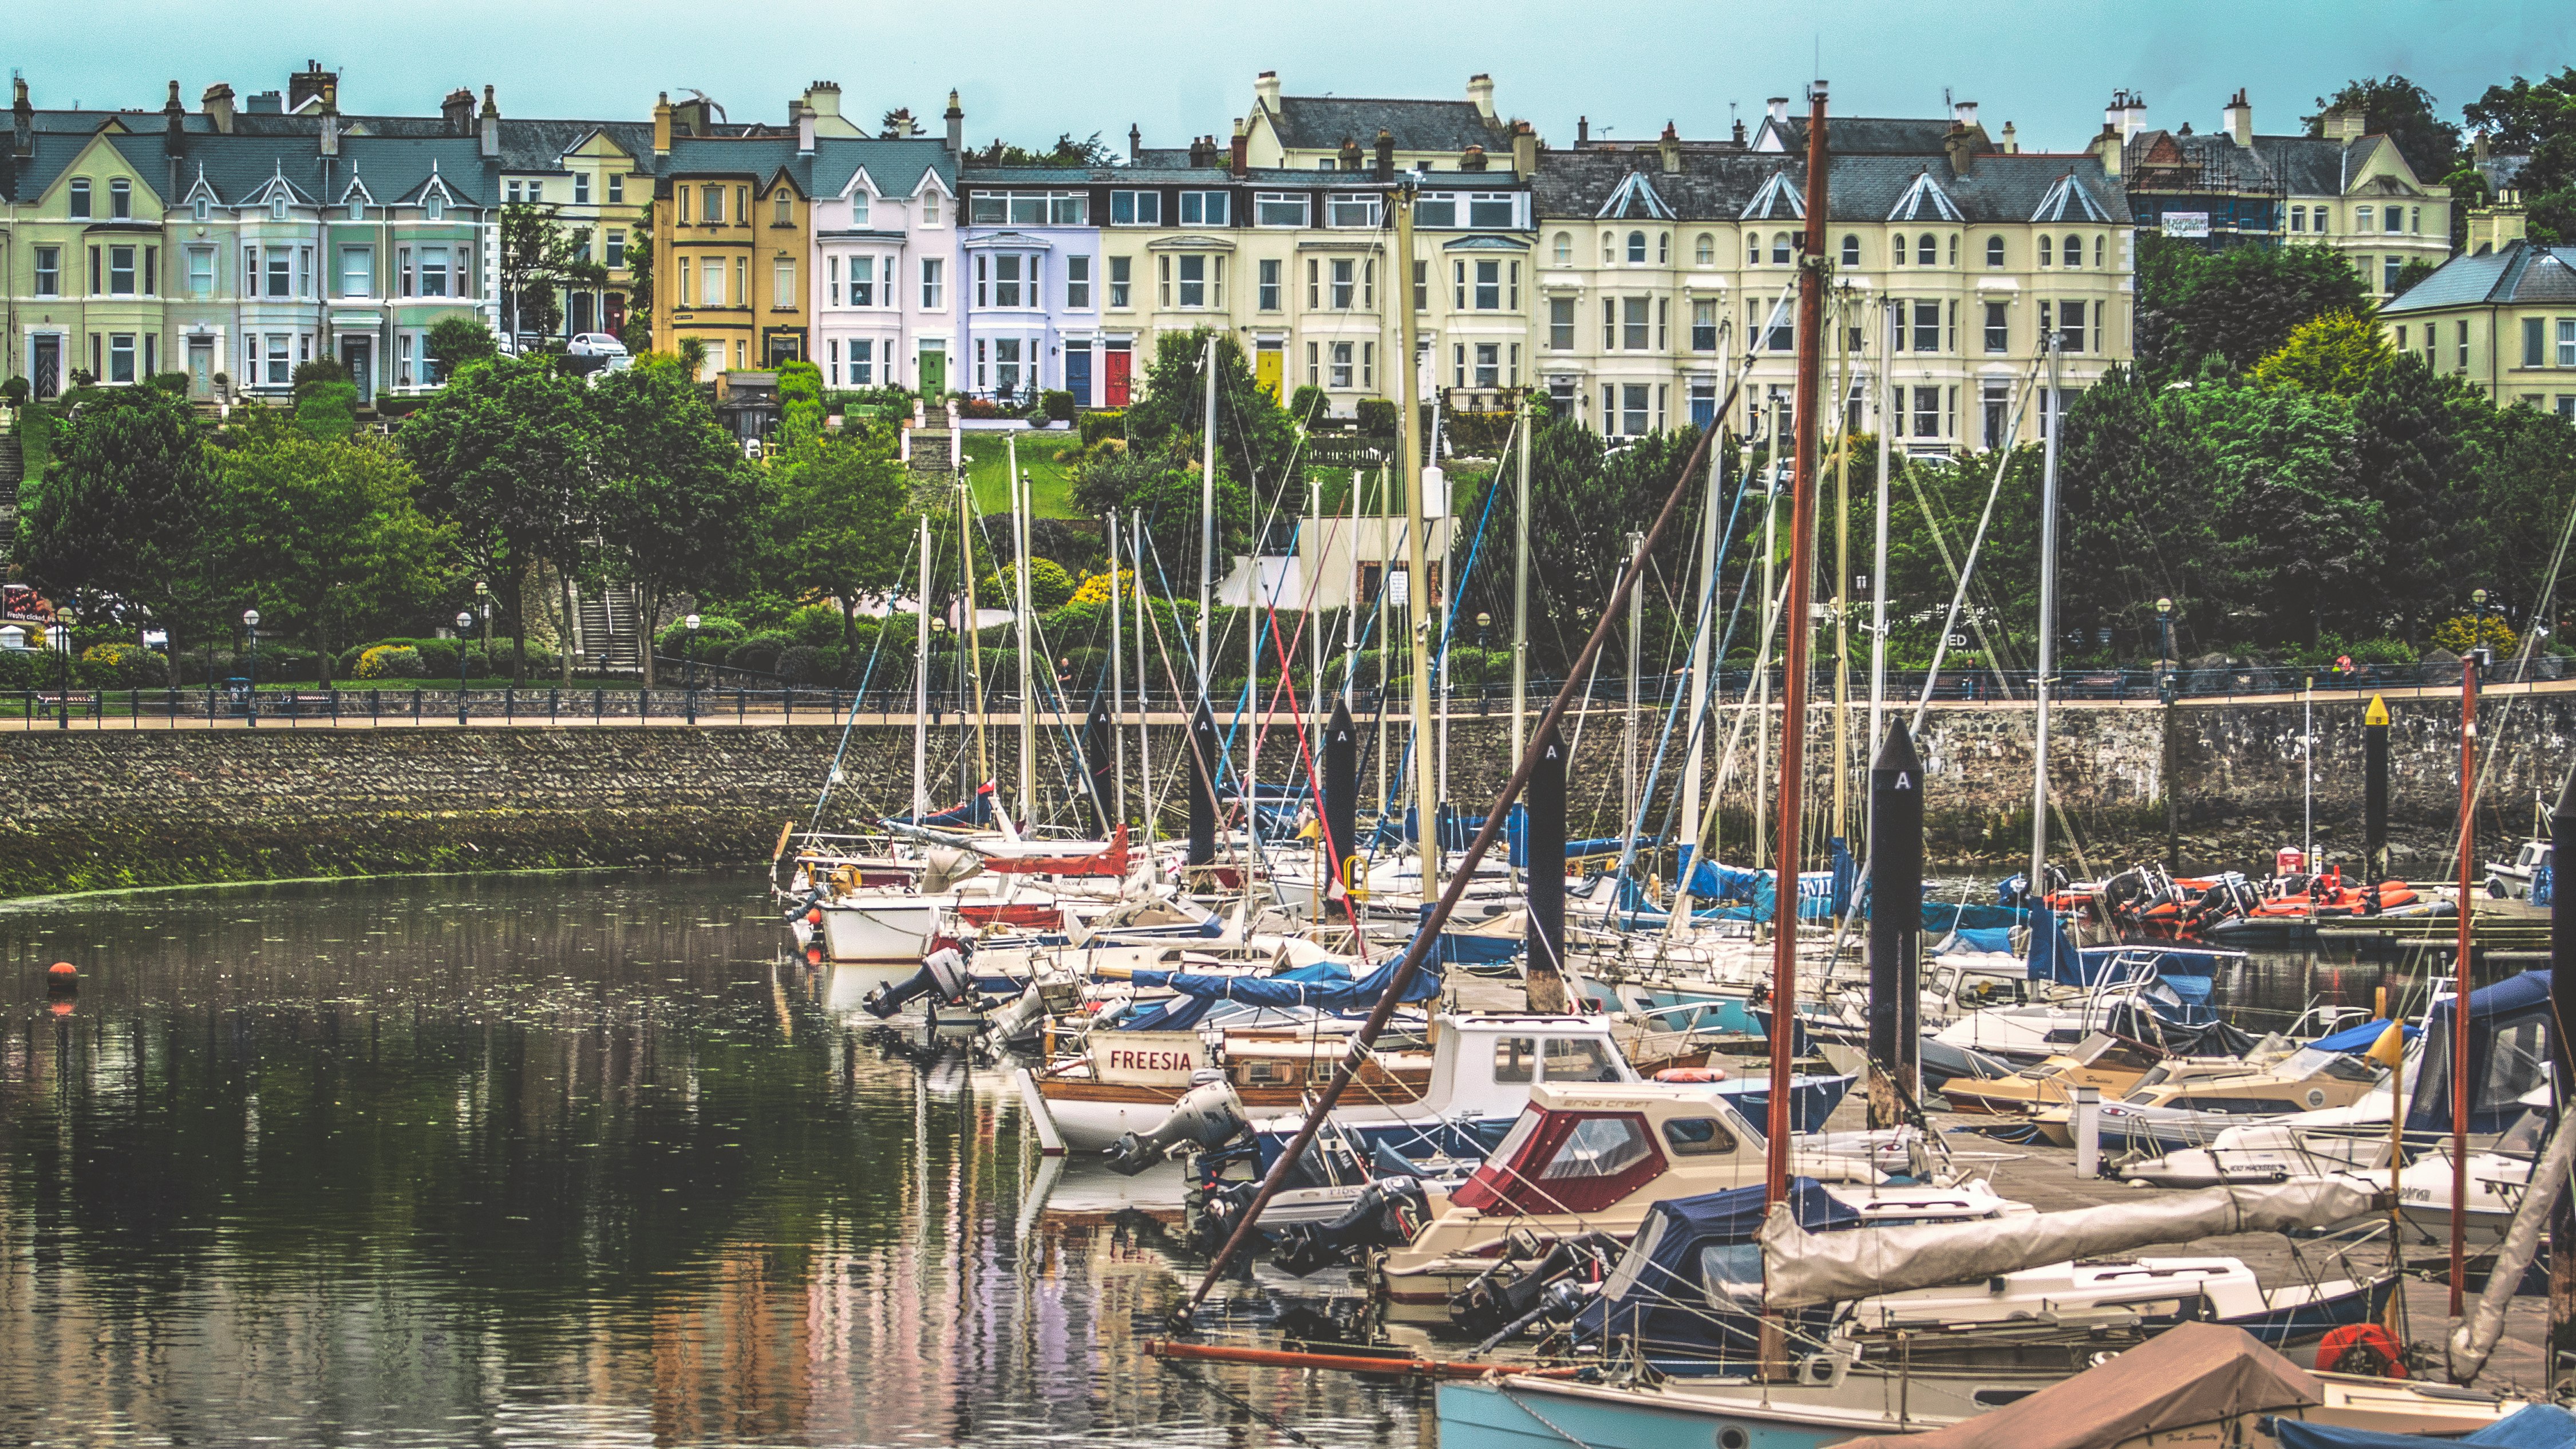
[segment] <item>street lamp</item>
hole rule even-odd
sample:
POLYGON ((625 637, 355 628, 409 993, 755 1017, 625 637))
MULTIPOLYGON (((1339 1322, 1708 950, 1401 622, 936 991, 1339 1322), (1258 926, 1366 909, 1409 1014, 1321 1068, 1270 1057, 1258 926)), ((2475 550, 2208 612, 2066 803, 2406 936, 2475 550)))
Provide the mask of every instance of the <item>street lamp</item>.
POLYGON ((1475 621, 1479 630, 1479 651, 1486 649, 1489 643, 1488 633, 1492 620, 1489 612, 1481 611, 1476 615, 1475 621))
POLYGON ((2489 592, 2482 587, 2472 591, 2471 597, 2474 613, 2474 623, 2468 648, 2465 652, 2464 667, 2476 668, 2482 674, 2492 668, 2491 650, 2484 644, 2484 626, 2488 619, 2490 597, 2489 592))
POLYGON ((2159 676, 2168 672, 2171 668, 2172 650, 2172 636, 2171 631, 2174 602, 2170 597, 2160 597, 2154 602, 2159 626, 2159 676))
POLYGON ((474 609, 482 618, 482 643, 487 655, 487 670, 489 666, 489 657, 491 646, 491 619, 490 590, 486 581, 478 578, 474 587, 476 598, 474 609))
POLYGON ((467 692, 468 666, 465 646, 470 640, 475 616, 472 611, 460 610, 456 617, 459 645, 459 691, 457 703, 457 721, 460 727, 467 725, 467 692))
POLYGON ((255 728, 257 720, 256 705, 257 629, 260 619, 259 611, 254 607, 245 610, 242 618, 246 634, 247 652, 245 704, 246 728, 255 728))
POLYGON ((73 646, 72 632, 75 621, 74 614, 69 609, 58 609, 54 615, 61 657, 58 666, 58 728, 67 730, 69 726, 68 698, 73 646))
POLYGON ((691 612, 684 620, 688 638, 684 657, 687 723, 694 725, 697 719, 695 692, 695 643, 701 624, 701 616, 691 612))

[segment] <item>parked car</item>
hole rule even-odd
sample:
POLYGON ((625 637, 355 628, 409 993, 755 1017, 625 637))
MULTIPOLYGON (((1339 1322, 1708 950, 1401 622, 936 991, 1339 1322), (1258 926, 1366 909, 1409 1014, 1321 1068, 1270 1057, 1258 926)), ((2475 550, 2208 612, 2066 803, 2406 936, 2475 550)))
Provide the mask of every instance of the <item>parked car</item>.
POLYGON ((592 332, 576 334, 572 337, 566 351, 571 356, 617 359, 628 356, 628 348, 613 334, 592 332))

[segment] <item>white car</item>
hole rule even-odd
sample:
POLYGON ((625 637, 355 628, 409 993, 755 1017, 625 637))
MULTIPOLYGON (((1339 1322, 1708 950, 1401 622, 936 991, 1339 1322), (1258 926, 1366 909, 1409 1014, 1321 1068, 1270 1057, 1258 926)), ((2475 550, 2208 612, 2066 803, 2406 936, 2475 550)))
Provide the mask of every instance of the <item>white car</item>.
POLYGON ((610 333, 578 333, 571 338, 566 350, 572 356, 621 359, 628 357, 628 350, 618 338, 610 333))

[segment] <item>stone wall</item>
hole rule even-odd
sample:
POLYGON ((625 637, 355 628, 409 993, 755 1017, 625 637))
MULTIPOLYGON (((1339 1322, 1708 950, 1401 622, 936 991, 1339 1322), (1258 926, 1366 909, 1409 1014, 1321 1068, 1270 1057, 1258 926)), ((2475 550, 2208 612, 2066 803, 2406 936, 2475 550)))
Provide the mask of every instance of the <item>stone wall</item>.
MULTIPOLYGON (((746 861, 765 858, 785 821, 806 819, 842 734, 835 726, 564 728, 0 731, 0 896, 197 881, 464 869, 746 861)), ((2261 865, 2301 831, 2300 704, 2292 702, 2184 706, 2173 711, 2184 863, 2191 868, 2261 865)), ((2052 782, 2083 862, 2098 869, 2164 853, 2163 710, 2077 704, 2053 713, 2052 782)), ((2006 865, 2027 853, 2032 740, 2029 707, 1955 705, 1934 710, 1923 737, 1932 856, 1955 866, 2006 865)), ((2576 751, 2576 695, 2489 696, 2480 731, 2487 751, 2480 831, 2495 850, 2529 830, 2534 796, 2553 793, 2576 751)), ((2399 870, 2431 871, 2448 844, 2458 792, 2457 704, 2425 700, 2392 707, 2392 827, 2399 870)), ((2317 704, 2316 837, 2325 856, 2351 859, 2360 850, 2361 700, 2317 704)), ((852 825, 909 803, 911 730, 864 725, 852 733, 828 825, 852 825)), ((1582 725, 1571 790, 1575 835, 1618 833, 1626 730, 1614 711, 1582 725)), ((1466 716, 1451 723, 1451 800, 1489 802, 1510 770, 1507 720, 1466 716)), ((933 748, 934 801, 955 800, 974 756, 951 720, 933 748)), ((1166 830, 1177 829, 1182 729, 1157 727, 1154 747, 1166 830)), ((1731 859, 1750 854, 1750 798, 1730 785, 1717 850, 1731 859)), ((1306 767, 1296 735, 1274 728, 1263 742, 1263 779, 1302 778, 1306 767)), ((1040 795, 1066 793, 1064 733, 1042 734, 1040 795)), ((989 733, 990 771, 1009 787, 1017 776, 1015 727, 989 733)), ((1831 779, 1820 762, 1808 785, 1816 830, 1828 823, 1831 779)), ((1375 724, 1363 717, 1362 799, 1376 799, 1375 724)), ((1677 793, 1680 744, 1670 746, 1657 798, 1677 793)), ((1810 734, 1829 739, 1829 715, 1816 713, 1810 734)))

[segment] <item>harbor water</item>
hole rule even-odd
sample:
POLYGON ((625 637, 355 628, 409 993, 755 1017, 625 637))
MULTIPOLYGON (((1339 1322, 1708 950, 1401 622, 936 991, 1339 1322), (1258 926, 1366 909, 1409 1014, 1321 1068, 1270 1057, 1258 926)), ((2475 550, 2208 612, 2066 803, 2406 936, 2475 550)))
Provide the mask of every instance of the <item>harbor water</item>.
MULTIPOLYGON (((1424 1444, 1433 1436, 1428 1392, 1317 1373, 1165 1364, 1144 1355, 1199 1263, 1176 1244, 1178 1180, 1044 1161, 1005 1070, 970 1064, 959 1047, 876 1025, 824 973, 776 963, 782 937, 752 874, 659 876, 605 873, 291 884, 85 897, 0 908, 0 954, 14 987, 0 1050, 0 1441, 513 1444, 1424 1444), (79 968, 77 997, 48 998, 43 977, 55 960, 79 968)), ((2217 983, 2217 1001, 2279 1025, 2316 999, 2368 1005, 2382 966, 2260 955, 2217 983)), ((1348 1308, 1346 1275, 1328 1273, 1302 1309, 1348 1308)))

